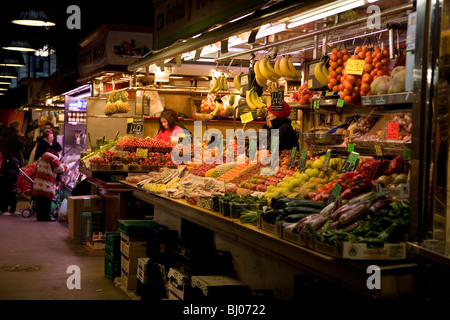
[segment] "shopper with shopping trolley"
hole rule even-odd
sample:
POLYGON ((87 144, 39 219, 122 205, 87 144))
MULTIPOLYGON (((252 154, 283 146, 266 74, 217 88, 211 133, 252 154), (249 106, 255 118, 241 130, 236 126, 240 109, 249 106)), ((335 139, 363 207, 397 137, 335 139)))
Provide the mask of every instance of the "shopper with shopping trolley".
POLYGON ((36 205, 37 221, 53 221, 57 220, 51 215, 51 205, 52 201, 56 196, 56 189, 57 175, 66 171, 68 168, 66 164, 60 162, 59 153, 62 149, 61 145, 57 142, 54 142, 45 152, 40 159, 37 169, 33 186, 32 194, 36 196, 36 205))

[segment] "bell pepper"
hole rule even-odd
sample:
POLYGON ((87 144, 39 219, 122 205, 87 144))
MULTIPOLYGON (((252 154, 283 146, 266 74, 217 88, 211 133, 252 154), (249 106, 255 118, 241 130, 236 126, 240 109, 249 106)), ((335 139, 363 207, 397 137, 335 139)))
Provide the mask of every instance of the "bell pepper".
POLYGON ((390 175, 396 173, 403 173, 403 158, 400 154, 399 156, 397 156, 393 159, 390 161, 389 166, 386 172, 386 175, 390 175))
POLYGON ((349 200, 353 198, 356 194, 352 191, 352 189, 348 188, 350 189, 347 189, 343 192, 341 194, 341 199, 344 200, 349 200))
POLYGON ((379 165, 381 160, 376 159, 372 159, 365 162, 362 165, 358 167, 357 171, 362 174, 366 175, 367 177, 372 178, 374 175, 379 165))
POLYGON ((348 172, 343 174, 342 174, 340 178, 341 182, 344 182, 342 183, 350 185, 352 181, 354 176, 358 173, 356 172, 348 172))

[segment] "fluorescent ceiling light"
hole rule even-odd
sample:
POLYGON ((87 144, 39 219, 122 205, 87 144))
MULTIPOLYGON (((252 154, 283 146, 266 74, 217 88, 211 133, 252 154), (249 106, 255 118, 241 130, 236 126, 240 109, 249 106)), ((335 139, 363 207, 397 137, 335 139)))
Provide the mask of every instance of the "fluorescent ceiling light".
POLYGON ((203 62, 214 62, 214 59, 210 58, 200 58, 196 61, 203 62))
POLYGON ((309 10, 291 18, 287 25, 287 28, 293 28, 311 22, 337 14, 355 8, 365 5, 365 0, 345 0, 343 1, 335 1, 331 3, 318 8, 309 10))

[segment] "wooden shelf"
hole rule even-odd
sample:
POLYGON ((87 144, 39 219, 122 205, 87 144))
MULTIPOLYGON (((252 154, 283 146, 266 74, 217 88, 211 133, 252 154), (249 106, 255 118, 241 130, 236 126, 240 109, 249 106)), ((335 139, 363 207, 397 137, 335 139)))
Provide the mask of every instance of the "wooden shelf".
POLYGON ((278 235, 267 232, 253 225, 240 223, 239 219, 233 219, 211 211, 189 204, 184 200, 171 199, 160 195, 147 193, 134 185, 121 181, 123 183, 133 188, 133 196, 152 204, 164 213, 164 218, 169 220, 176 217, 188 220, 229 238, 241 246, 245 246, 262 253, 273 257, 282 263, 288 264, 332 282, 371 299, 395 298, 400 294, 405 294, 405 290, 412 290, 417 265, 410 261, 376 261, 380 268, 382 277, 390 278, 395 277, 399 274, 403 277, 411 277, 407 280, 406 289, 401 285, 377 290, 371 290, 367 288, 367 266, 374 263, 370 261, 354 261, 338 259, 298 245, 280 238, 278 235))

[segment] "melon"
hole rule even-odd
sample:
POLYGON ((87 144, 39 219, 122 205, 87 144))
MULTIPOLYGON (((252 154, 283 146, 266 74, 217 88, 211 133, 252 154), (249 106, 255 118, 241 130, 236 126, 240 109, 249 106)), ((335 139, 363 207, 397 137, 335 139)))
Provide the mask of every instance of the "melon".
POLYGON ((371 91, 373 95, 382 94, 387 94, 391 85, 391 77, 386 75, 384 75, 376 78, 371 84, 371 91))
POLYGON ((405 69, 397 72, 392 78, 392 83, 389 89, 388 93, 397 93, 404 92, 405 90, 406 71, 405 69))

